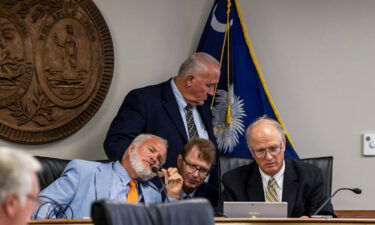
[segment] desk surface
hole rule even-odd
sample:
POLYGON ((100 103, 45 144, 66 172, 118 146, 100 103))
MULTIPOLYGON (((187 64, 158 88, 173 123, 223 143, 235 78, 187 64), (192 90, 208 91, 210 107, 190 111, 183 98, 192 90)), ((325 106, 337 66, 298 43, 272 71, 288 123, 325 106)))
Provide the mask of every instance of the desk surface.
MULTIPOLYGON (((289 218, 285 219, 269 218, 260 218, 256 219, 248 218, 215 218, 215 224, 218 225, 264 225, 268 224, 283 225, 291 224, 294 225, 305 224, 303 225, 309 224, 313 225, 318 224, 322 225, 327 224, 332 225, 336 224, 353 225, 365 225, 369 224, 374 225, 375 223, 375 219, 360 219, 348 218, 342 219, 344 218, 326 219, 307 219, 289 218)), ((56 219, 52 220, 31 220, 28 224, 43 225, 65 225, 67 224, 72 225, 93 225, 92 220, 88 219, 77 219, 69 220, 56 219)))

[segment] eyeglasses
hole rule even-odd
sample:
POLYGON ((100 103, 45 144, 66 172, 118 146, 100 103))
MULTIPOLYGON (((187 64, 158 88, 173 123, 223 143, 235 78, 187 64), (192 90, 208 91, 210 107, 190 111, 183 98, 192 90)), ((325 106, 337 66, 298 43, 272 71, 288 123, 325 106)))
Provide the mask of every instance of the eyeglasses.
POLYGON ((199 176, 204 177, 205 177, 209 174, 210 170, 211 169, 207 169, 200 167, 199 167, 188 162, 187 162, 185 158, 183 158, 183 160, 187 166, 187 168, 186 166, 188 172, 191 173, 196 173, 194 172, 198 171, 199 176))
POLYGON ((280 153, 281 149, 283 143, 282 142, 278 145, 272 146, 270 148, 266 149, 253 150, 254 155, 258 158, 265 158, 267 153, 268 153, 273 156, 275 156, 280 153))
POLYGON ((27 194, 27 198, 34 202, 36 205, 40 205, 44 203, 43 202, 38 196, 35 196, 31 194, 27 194))

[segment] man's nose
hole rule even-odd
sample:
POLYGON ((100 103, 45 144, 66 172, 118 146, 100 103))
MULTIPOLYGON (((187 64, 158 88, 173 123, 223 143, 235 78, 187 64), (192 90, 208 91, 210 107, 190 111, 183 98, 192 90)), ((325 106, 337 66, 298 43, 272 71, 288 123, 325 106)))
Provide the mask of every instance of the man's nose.
POLYGON ((265 158, 268 159, 272 159, 273 157, 271 154, 267 149, 265 152, 265 158))
POLYGON ((152 165, 157 166, 158 160, 157 162, 156 157, 152 156, 151 155, 150 160, 152 165))
POLYGON ((199 177, 199 170, 196 169, 192 174, 196 177, 199 177))
POLYGON ((214 92, 215 86, 213 86, 209 88, 208 94, 211 96, 215 95, 214 94, 214 92))

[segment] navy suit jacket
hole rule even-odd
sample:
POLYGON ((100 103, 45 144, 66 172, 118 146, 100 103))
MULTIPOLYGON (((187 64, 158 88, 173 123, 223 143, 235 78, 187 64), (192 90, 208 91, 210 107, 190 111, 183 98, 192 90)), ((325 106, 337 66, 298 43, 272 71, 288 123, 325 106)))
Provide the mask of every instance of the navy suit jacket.
MULTIPOLYGON (((282 202, 288 202, 288 217, 311 216, 323 203, 326 199, 323 182, 323 175, 320 169, 314 166, 297 160, 285 159, 285 168, 283 185, 282 202)), ((224 186, 224 190, 222 194, 222 199, 220 203, 220 207, 222 210, 222 202, 227 201, 254 201, 263 202, 265 201, 262 181, 258 166, 255 161, 248 165, 242 166, 229 171, 223 175, 222 181, 224 186)), ((332 204, 329 202, 322 210, 319 214, 332 215, 334 216, 332 204)))
POLYGON ((219 193, 219 192, 217 188, 212 185, 209 184, 205 182, 203 184, 198 187, 194 195, 195 198, 205 198, 209 200, 211 204, 214 208, 218 206, 218 202, 219 198, 218 199, 219 193))
MULTIPOLYGON (((104 144, 105 153, 110 160, 121 160, 124 153, 135 137, 142 133, 147 133, 156 135, 168 140, 168 152, 165 167, 176 167, 178 154, 182 151, 184 146, 188 141, 188 136, 185 129, 182 117, 169 80, 168 81, 158 84, 137 89, 130 91, 124 100, 116 116, 113 120, 108 131, 104 144)), ((216 145, 216 141, 213 133, 212 120, 212 115, 208 105, 210 101, 206 100, 206 105, 196 107, 201 117, 211 141, 216 145)), ((215 167, 211 174, 210 182, 216 186, 219 184, 218 177, 218 170, 219 162, 217 162, 215 167)))

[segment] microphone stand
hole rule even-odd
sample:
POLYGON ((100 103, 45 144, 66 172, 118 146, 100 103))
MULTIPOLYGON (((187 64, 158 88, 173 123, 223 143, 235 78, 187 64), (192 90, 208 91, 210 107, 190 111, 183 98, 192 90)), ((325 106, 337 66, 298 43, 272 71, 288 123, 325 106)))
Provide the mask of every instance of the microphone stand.
POLYGON ((357 188, 352 188, 354 189, 348 188, 340 188, 336 190, 333 195, 330 196, 318 209, 314 212, 312 216, 318 215, 316 214, 320 212, 320 211, 329 201, 330 200, 340 191, 343 190, 349 190, 357 194, 361 194, 361 189, 357 188))
POLYGON ((167 191, 166 190, 165 185, 163 181, 158 175, 158 172, 162 169, 160 168, 153 167, 151 168, 152 172, 156 174, 162 186, 163 191, 165 194, 167 203, 168 202, 170 202, 169 198, 168 197, 167 191))

